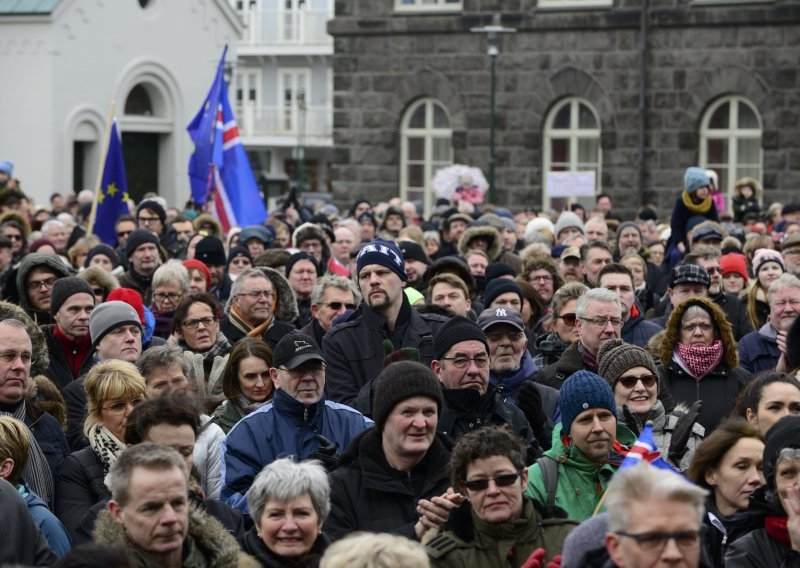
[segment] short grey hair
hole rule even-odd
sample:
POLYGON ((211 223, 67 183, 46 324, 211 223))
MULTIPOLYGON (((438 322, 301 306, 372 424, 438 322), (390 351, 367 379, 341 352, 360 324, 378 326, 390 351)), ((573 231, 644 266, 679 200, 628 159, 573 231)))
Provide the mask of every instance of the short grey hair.
POLYGON ((686 309, 686 310, 682 316, 681 322, 697 317, 704 317, 714 324, 714 319, 710 313, 702 306, 697 304, 694 304, 686 309))
POLYGON ((705 507, 705 499, 709 495, 708 491, 690 482, 677 473, 657 468, 645 463, 641 463, 633 467, 619 470, 609 482, 605 503, 609 516, 609 531, 616 532, 629 530, 629 526, 631 505, 636 502, 645 502, 650 499, 658 498, 685 503, 693 507, 697 515, 698 523, 702 525, 705 507))
POLYGON ((181 471, 188 484, 189 474, 184 458, 174 449, 166 445, 146 442, 127 448, 111 466, 109 474, 109 483, 113 500, 123 506, 127 503, 129 497, 128 491, 134 468, 139 467, 153 471, 164 471, 176 468, 181 471))
POLYGON ((189 285, 189 274, 187 268, 178 260, 171 260, 157 268, 153 275, 152 282, 152 286, 153 290, 159 286, 170 283, 178 283, 184 294, 188 291, 189 285))
POLYGON ((183 373, 185 377, 190 378, 190 369, 187 361, 183 356, 183 350, 176 346, 160 345, 145 350, 136 361, 136 366, 139 372, 147 382, 151 373, 155 370, 165 368, 175 364, 180 364, 183 373))
POLYGON ((355 304, 358 305, 361 301, 361 294, 357 287, 353 281, 340 275, 328 274, 317 280, 312 289, 310 296, 311 304, 315 304, 319 305, 323 299, 325 291, 329 288, 335 288, 344 291, 352 292, 355 304))
POLYGON ((789 273, 785 273, 770 284, 767 294, 768 302, 771 304, 774 295, 786 288, 791 288, 791 287, 800 289, 800 280, 793 274, 789 273))
POLYGON ((67 228, 66 224, 59 220, 54 218, 51 218, 44 222, 41 228, 42 234, 47 235, 49 234, 50 227, 56 227, 61 229, 66 230, 67 228))
POLYGON ((274 287, 270 279, 264 271, 259 268, 248 268, 241 273, 232 284, 229 304, 232 302, 233 296, 243 293, 245 286, 245 281, 251 279, 258 278, 262 278, 266 280, 274 291, 274 287))
POLYGON ((578 298, 576 306, 576 317, 581 318, 586 317, 589 305, 592 301, 608 304, 613 304, 622 311, 619 295, 615 292, 602 288, 592 288, 578 298))
POLYGON ((273 501, 284 502, 295 499, 307 493, 310 497, 321 524, 325 521, 330 511, 330 485, 327 473, 324 467, 317 461, 309 461, 297 463, 290 458, 283 458, 275 461, 266 466, 256 477, 247 494, 247 502, 251 516, 260 528, 261 518, 268 502, 273 501))

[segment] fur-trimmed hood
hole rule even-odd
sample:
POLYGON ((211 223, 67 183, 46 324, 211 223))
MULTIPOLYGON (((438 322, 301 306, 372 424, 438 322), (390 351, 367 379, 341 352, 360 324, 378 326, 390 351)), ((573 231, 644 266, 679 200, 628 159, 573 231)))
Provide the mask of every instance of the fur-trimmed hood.
POLYGON ((753 198, 761 202, 763 195, 763 186, 759 181, 751 177, 744 177, 736 181, 734 188, 735 197, 742 197, 741 190, 748 185, 753 188, 753 198))
POLYGON ((195 218, 193 222, 193 227, 195 232, 199 232, 202 229, 203 225, 207 223, 213 226, 213 231, 210 236, 215 236, 224 242, 225 238, 220 222, 213 216, 207 213, 202 213, 195 218))
POLYGON ((33 405, 40 410, 48 413, 54 417, 63 429, 66 429, 67 423, 67 410, 65 401, 61 392, 57 386, 49 379, 43 375, 38 375, 31 378, 26 396, 26 402, 33 405))
POLYGON ((465 230, 458 242, 458 249, 460 256, 465 257, 469 249, 470 251, 469 242, 478 237, 483 237, 489 241, 489 246, 486 252, 490 262, 494 261, 500 253, 502 245, 502 237, 499 231, 495 228, 489 225, 471 226, 465 230))
POLYGON ((315 239, 319 240, 322 246, 323 251, 322 255, 323 259, 328 259, 331 255, 327 242, 324 230, 319 225, 308 222, 306 222, 297 227, 292 235, 292 246, 299 249, 299 244, 306 240, 315 239))
MULTIPOLYGON (((291 286, 285 276, 278 271, 272 268, 264 266, 256 266, 265 274, 272 284, 274 289, 277 293, 274 315, 277 320, 288 323, 296 321, 299 316, 299 311, 295 294, 291 286)), ((227 314, 229 312, 233 301, 233 295, 231 295, 225 305, 224 310, 227 314)))
POLYGON ((20 225, 25 241, 27 241, 31 233, 31 226, 28 220, 21 214, 15 211, 9 211, 0 216, 0 226, 7 221, 13 221, 20 225))
POLYGON ((661 363, 664 369, 668 369, 672 360, 674 349, 680 341, 680 323, 685 312, 692 306, 701 306, 710 316, 723 345, 723 358, 720 365, 732 370, 738 366, 738 351, 731 327, 723 310, 713 300, 703 297, 696 296, 685 300, 674 308, 667 322, 664 332, 660 357, 661 363))
MULTIPOLYGON (((206 562, 204 566, 211 568, 255 568, 260 565, 257 561, 242 551, 234 537, 230 535, 218 521, 195 507, 190 507, 188 535, 192 544, 205 558, 206 562)), ((95 542, 112 546, 126 552, 131 561, 144 560, 143 556, 128 538, 122 525, 114 521, 109 511, 105 509, 98 515, 93 533, 95 542)), ((140 564, 131 564, 135 566, 151 566, 151 562, 140 564)), ((184 555, 187 547, 184 543, 184 555)))
POLYGON ((91 285, 100 287, 106 290, 107 294, 120 287, 118 280, 113 275, 113 274, 98 266, 92 266, 85 269, 78 274, 78 277, 84 280, 91 285))

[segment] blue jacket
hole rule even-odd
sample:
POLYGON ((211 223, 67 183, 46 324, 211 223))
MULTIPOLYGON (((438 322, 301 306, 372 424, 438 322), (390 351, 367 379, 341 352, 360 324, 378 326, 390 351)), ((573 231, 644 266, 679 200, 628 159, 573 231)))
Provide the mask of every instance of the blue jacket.
POLYGON ((340 451, 344 450, 359 433, 373 426, 374 422, 350 407, 328 401, 323 397, 317 403, 307 406, 287 394, 284 390, 278 389, 272 401, 239 421, 231 430, 222 445, 221 478, 223 482, 220 499, 237 509, 248 512, 246 495, 256 476, 264 467, 279 458, 290 457, 298 461, 306 459, 319 448, 320 444, 316 436, 320 435, 337 444, 340 451))
POLYGON ((781 355, 776 339, 777 333, 768 321, 757 331, 752 331, 739 340, 738 347, 741 366, 754 375, 764 371, 774 371, 781 355))
POLYGON ((32 492, 23 483, 18 486, 18 491, 25 501, 32 518, 45 537, 52 552, 59 557, 64 556, 71 548, 71 540, 65 527, 50 510, 42 499, 32 492))
POLYGON ((632 316, 624 324, 621 331, 621 339, 627 343, 644 348, 649 340, 663 329, 662 327, 652 321, 645 320, 640 309, 636 316, 632 316))

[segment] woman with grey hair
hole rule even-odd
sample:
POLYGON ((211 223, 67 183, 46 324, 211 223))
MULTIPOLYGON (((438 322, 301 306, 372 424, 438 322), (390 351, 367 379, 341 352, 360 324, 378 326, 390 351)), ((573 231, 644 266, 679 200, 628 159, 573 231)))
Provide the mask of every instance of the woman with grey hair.
POLYGON ((243 550, 258 559, 263 567, 317 567, 330 539, 321 533, 321 528, 330 511, 330 486, 325 468, 316 461, 296 463, 288 457, 274 461, 265 467, 255 479, 247 495, 247 501, 255 526, 239 539, 243 550))
POLYGON ((153 300, 151 310, 155 318, 155 324, 154 335, 166 339, 170 337, 172 319, 178 306, 186 295, 189 287, 189 272, 179 260, 170 260, 155 271, 152 278, 153 300))

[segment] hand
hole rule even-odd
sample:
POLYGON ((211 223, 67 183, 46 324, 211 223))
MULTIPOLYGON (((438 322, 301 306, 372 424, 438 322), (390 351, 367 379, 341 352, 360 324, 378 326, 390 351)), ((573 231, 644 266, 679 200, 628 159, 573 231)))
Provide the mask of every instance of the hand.
POLYGON ((534 551, 521 567, 522 568, 542 568, 542 564, 544 561, 546 552, 544 548, 539 548, 534 551))
POLYGON ((788 515, 787 526, 791 544, 793 550, 800 551, 800 487, 794 485, 787 488, 787 496, 785 502, 785 508, 788 515))
POLYGON ((776 339, 779 350, 783 355, 787 354, 787 341, 786 337, 787 333, 786 331, 778 331, 776 339))
POLYGON ((446 492, 440 496, 433 497, 431 500, 420 499, 418 503, 417 511, 420 515, 420 523, 427 529, 437 529, 446 522, 449 517, 450 511, 459 507, 466 499, 463 495, 454 491, 451 487, 446 492))

